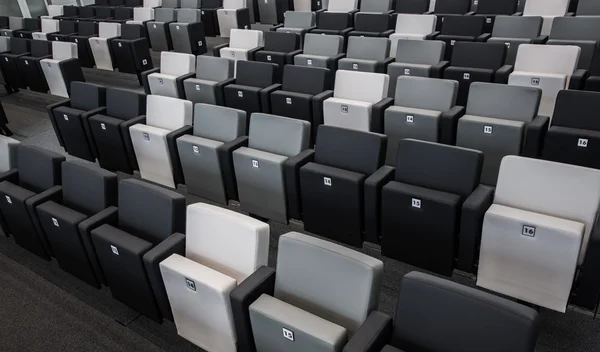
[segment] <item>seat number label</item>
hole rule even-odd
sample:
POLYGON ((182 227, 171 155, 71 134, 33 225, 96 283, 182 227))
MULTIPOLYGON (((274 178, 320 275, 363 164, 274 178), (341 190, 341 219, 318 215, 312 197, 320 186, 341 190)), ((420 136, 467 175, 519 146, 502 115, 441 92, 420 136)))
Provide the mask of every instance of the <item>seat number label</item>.
POLYGON ((186 278, 185 280, 187 288, 193 291, 197 291, 196 290, 195 282, 191 280, 186 278))
POLYGON ((463 79, 466 80, 470 80, 470 73, 464 73, 463 75, 463 79))
POLYGON ((158 82, 161 86, 163 83, 163 79, 159 78, 158 81, 158 82))
POLYGON ((578 139, 578 143, 577 145, 578 147, 587 148, 588 144, 588 139, 580 138, 578 139))
POLYGON ((143 59, 142 61, 142 65, 147 65, 147 59, 143 59))
POLYGON ((259 168, 259 164, 258 160, 252 160, 252 166, 255 168, 259 168))
POLYGON ((421 207, 421 201, 420 199, 412 198, 412 202, 411 203, 412 207, 420 209, 421 207))
POLYGON ((332 186, 332 182, 331 178, 328 177, 324 177, 324 185, 328 186, 332 186))
POLYGON ((342 105, 341 108, 341 112, 344 113, 348 113, 348 106, 346 105, 342 105))
POLYGON ((352 66, 354 70, 358 70, 358 68, 359 68, 357 63, 354 63, 352 66))
POLYGON ((199 147, 197 146, 193 146, 193 152, 197 154, 199 153, 199 147))
POLYGON ((492 134, 493 130, 493 127, 491 126, 484 126, 484 133, 487 134, 492 134))
POLYGON ((198 45, 199 47, 203 46, 203 41, 198 41, 198 45))
POLYGON ((122 47, 122 43, 119 42, 118 45, 118 47, 122 47))
POLYGON ((292 103, 292 99, 288 97, 287 99, 286 97, 286 104, 291 105, 292 103))
POLYGON ((285 338, 291 341, 294 341, 294 335, 293 331, 289 330, 285 328, 282 328, 283 336, 285 338))
POLYGON ((28 65, 28 61, 26 60, 24 60, 25 64, 28 65))
MULTIPOLYGON (((451 46, 454 46, 456 41, 457 40, 451 40, 450 42, 451 46)), ((443 17, 442 20, 443 22, 443 17)))
POLYGON ((65 121, 68 121, 69 120, 68 115, 64 114, 63 113, 63 117, 65 121))
POLYGON ((75 39, 75 42, 78 43, 78 39, 75 39))
POLYGON ((102 130, 106 130, 106 125, 103 123, 100 124, 102 130))
MULTIPOLYGON (((307 62, 308 65, 312 65, 312 60, 310 59, 308 59, 307 62)), ((8 59, 7 60, 8 62, 8 59)))
POLYGON ((54 226, 59 227, 59 224, 57 219, 56 218, 52 218, 52 223, 53 221, 54 226))
POLYGON ((411 74, 411 70, 407 68, 405 70, 404 68, 404 73, 405 75, 409 75, 411 74))
POLYGON ((176 30, 179 30, 180 28, 180 26, 176 26, 176 30))
POLYGON ((150 139, 149 134, 147 133, 143 133, 143 138, 147 141, 151 140, 150 139))
POLYGON ((153 28, 157 28, 157 25, 155 24, 154 23, 153 28))
POLYGON ((272 59, 271 55, 267 55, 267 57, 266 57, 268 61, 272 61, 272 59))
POLYGON ((238 97, 243 98, 243 92, 242 91, 238 91, 238 97))
POLYGON ((510 42, 505 42, 506 47, 509 48, 510 48, 511 44, 510 42))
POLYGON ((199 85, 195 85, 196 90, 199 91, 201 90, 201 86, 199 85))
POLYGON ((235 52, 230 52, 230 56, 235 57, 235 52))
POLYGON ((9 196, 5 196, 6 200, 9 204, 12 204, 12 200, 9 196))
POLYGON ((529 237, 535 237, 535 234, 536 228, 532 226, 523 225, 522 231, 522 235, 529 237))
POLYGON ((119 252, 116 246, 112 245, 110 245, 111 249, 113 254, 118 255, 119 255, 119 252))
POLYGON ((407 115, 406 118, 406 122, 409 123, 414 123, 414 116, 412 115, 407 115))
POLYGON ((487 19, 486 17, 486 23, 489 24, 492 22, 492 19, 488 17, 487 19))
POLYGON ((540 82, 540 78, 532 78, 531 81, 531 85, 535 86, 539 86, 540 82))

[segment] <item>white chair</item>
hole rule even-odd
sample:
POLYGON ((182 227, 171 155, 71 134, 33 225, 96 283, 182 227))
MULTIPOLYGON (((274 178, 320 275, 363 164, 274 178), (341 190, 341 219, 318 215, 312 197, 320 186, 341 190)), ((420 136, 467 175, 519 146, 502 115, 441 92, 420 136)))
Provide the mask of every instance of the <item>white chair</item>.
POLYGON ((150 90, 150 94, 157 95, 161 95, 176 98, 184 98, 183 84, 183 80, 195 72, 196 56, 189 54, 163 51, 161 55, 160 72, 151 73, 148 77, 148 83, 150 90))
POLYGON ((433 15, 398 14, 394 33, 390 37, 390 56, 396 55, 397 43, 399 39, 425 40, 427 36, 435 31, 437 20, 437 16, 433 15))
POLYGON ((143 7, 146 8, 154 8, 162 6, 162 0, 143 0, 143 7))
POLYGON ((69 98, 70 84, 73 81, 85 81, 78 58, 78 54, 77 43, 54 41, 52 43, 52 59, 44 59, 40 60, 40 64, 47 82, 50 90, 50 94, 69 98))
POLYGON ((553 21, 555 17, 565 16, 568 11, 568 8, 571 0, 526 0, 525 6, 523 10, 523 16, 541 16, 543 20, 541 35, 549 35, 552 27, 553 21))
POLYGON ((153 8, 145 7, 137 7, 133 9, 133 20, 130 20, 125 23, 128 24, 135 24, 144 25, 148 21, 154 20, 154 10, 153 8))
POLYGON ((329 0, 327 7, 327 11, 330 12, 356 12, 358 9, 358 0, 329 0))
POLYGON ((57 16, 61 16, 64 14, 63 5, 48 5, 47 7, 48 15, 45 15, 39 17, 42 19, 51 19, 57 16))
POLYGON ((246 29, 250 28, 250 19, 251 17, 247 0, 223 0, 223 8, 217 10, 217 15, 221 37, 229 37, 231 29, 246 29))
POLYGON ((6 136, 0 135, 0 172, 5 172, 17 167, 17 150, 20 143, 18 140, 11 138, 6 136))
POLYGON ((59 20, 44 18, 42 19, 41 20, 41 31, 39 32, 33 32, 31 37, 35 40, 48 40, 47 34, 59 32, 59 20))
POLYGON ((252 49, 255 49, 264 45, 263 31, 255 30, 232 29, 229 45, 220 49, 219 53, 220 57, 226 58, 235 61, 243 60, 244 61, 252 60, 251 53, 252 49))
POLYGON ((121 33, 121 24, 117 23, 99 22, 99 28, 98 37, 93 37, 89 38, 90 47, 96 64, 96 68, 106 70, 113 71, 114 69, 113 61, 110 48, 110 41, 115 38, 120 37, 121 33))

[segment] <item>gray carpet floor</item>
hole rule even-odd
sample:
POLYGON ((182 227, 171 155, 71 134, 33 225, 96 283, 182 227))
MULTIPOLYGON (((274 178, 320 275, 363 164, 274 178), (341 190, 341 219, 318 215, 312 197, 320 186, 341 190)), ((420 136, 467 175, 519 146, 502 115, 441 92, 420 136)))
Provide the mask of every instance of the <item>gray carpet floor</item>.
MULTIPOLYGON (((159 325, 111 298, 109 289, 96 290, 59 269, 56 261, 46 262, 16 245, 12 239, 0 236, 0 351, 201 351, 178 336, 174 324, 168 321, 159 325)), ((26 91, 9 95, 0 87, 0 99, 9 118, 9 126, 22 143, 36 145, 65 154, 59 145, 46 112, 46 105, 62 100, 58 97, 26 91)), ((591 314, 571 309, 564 315, 542 309, 543 325, 536 351, 543 352, 565 351, 574 352, 600 351, 600 322, 594 320, 591 314)), ((401 277, 416 268, 382 257, 377 247, 365 247, 362 251, 385 261, 384 279, 379 308, 387 314, 393 314, 401 277)), ((113 72, 85 69, 85 76, 89 82, 141 91, 136 76, 113 72)), ((274 267, 277 250, 277 240, 280 235, 289 231, 303 231, 302 225, 294 222, 288 225, 270 222, 271 230, 270 256, 269 265, 274 267)), ((474 287, 473 278, 455 274, 453 280, 474 287)), ((187 196, 188 203, 208 202, 187 194, 184 186, 177 190, 187 196)), ((233 203, 229 208, 239 212, 239 207, 233 203)), ((209 40, 209 46, 215 45, 220 40, 209 40)), ((153 53, 153 59, 158 64, 159 54, 153 53)), ((132 177, 127 174, 119 177, 132 177)))

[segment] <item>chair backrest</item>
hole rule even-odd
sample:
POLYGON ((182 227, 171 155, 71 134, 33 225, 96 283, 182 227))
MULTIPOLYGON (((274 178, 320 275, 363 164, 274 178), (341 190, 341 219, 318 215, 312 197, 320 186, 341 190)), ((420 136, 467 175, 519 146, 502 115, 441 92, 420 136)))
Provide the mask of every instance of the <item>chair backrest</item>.
POLYGON ((79 161, 65 161, 62 165, 62 191, 63 205, 89 215, 93 215, 101 211, 109 206, 116 206, 117 202, 117 190, 118 178, 116 174, 92 164, 86 163, 79 161))
POLYGON ((77 16, 79 12, 79 7, 77 6, 64 6, 63 9, 64 15, 70 17, 77 16))
POLYGON ((549 37, 551 39, 573 40, 582 41, 580 40, 600 41, 600 17, 591 16, 589 17, 576 17, 567 16, 563 17, 556 17, 553 21, 551 31, 549 37))
POLYGON ((337 70, 334 91, 334 97, 344 99, 362 101, 372 103, 377 103, 387 96, 389 85, 389 76, 385 74, 371 73, 355 71, 337 70))
POLYGON ((315 147, 314 161, 319 164, 346 170, 367 175, 371 175, 383 165, 385 156, 387 137, 381 134, 325 125, 319 125, 315 147))
POLYGON ((181 0, 181 4, 180 7, 183 8, 197 9, 201 7, 201 0, 181 0))
POLYGON ((380 13, 360 12, 355 15, 354 28, 356 31, 371 32, 375 32, 379 33, 384 32, 390 29, 390 25, 392 18, 388 13, 380 13))
POLYGON ((463 200, 471 194, 479 184, 483 163, 483 153, 479 151, 465 148, 417 140, 411 139, 403 139, 398 142, 398 149, 395 176, 395 181, 454 194, 461 196, 463 200))
POLYGON ((57 41, 52 41, 52 54, 54 60, 66 60, 71 59, 78 58, 78 49, 76 43, 57 41))
POLYGON ((343 52, 344 40, 343 36, 333 35, 306 34, 304 40, 303 53, 309 55, 316 55, 329 57, 333 57, 343 52))
POLYGON ((208 56, 204 55, 199 55, 196 59, 196 78, 218 82, 220 82, 232 78, 234 75, 235 62, 226 58, 208 56))
POLYGON ((0 36, 0 53, 4 52, 11 51, 11 37, 4 36, 0 36))
POLYGON ((16 17, 12 16, 10 17, 9 18, 9 28, 12 30, 16 30, 24 28, 24 19, 21 17, 16 17))
POLYGON ((143 4, 142 7, 147 8, 153 8, 162 6, 163 1, 161 0, 143 0, 143 4))
POLYGON ((174 76, 181 76, 195 71, 195 63, 196 57, 191 54, 173 52, 161 51, 160 72, 163 74, 174 76))
POLYGON ((190 23, 201 22, 201 12, 203 12, 199 9, 185 8, 181 8, 177 10, 177 22, 180 23, 190 23))
POLYGON ((117 23, 101 22, 98 25, 99 31, 98 33, 100 38, 109 38, 121 36, 120 35, 121 24, 117 23))
POLYGON ((306 29, 312 27, 316 25, 316 16, 314 12, 305 12, 287 11, 284 15, 284 28, 299 28, 306 29))
POLYGON ((247 8, 247 0, 223 0, 223 8, 226 9, 234 10, 236 9, 247 8))
POLYGON ((278 66, 276 64, 250 61, 237 61, 236 82, 237 85, 251 86, 254 87, 265 88, 276 83, 277 73, 278 66))
POLYGON ((105 105, 106 103, 106 88, 103 86, 95 84, 77 81, 73 81, 71 84, 71 98, 70 107, 84 111, 92 110, 105 105))
POLYGON ((360 12, 364 12, 381 13, 386 12, 392 10, 392 0, 361 0, 360 5, 360 12))
POLYGON ((347 58, 367 60, 382 61, 389 57, 390 45, 389 39, 384 37, 366 37, 350 36, 348 39, 347 58))
POLYGON ((208 104, 199 103, 194 105, 193 135, 200 137, 223 142, 228 142, 246 134, 247 128, 247 115, 245 111, 226 107, 208 104))
POLYGON ((573 90, 563 90, 558 93, 552 121, 552 125, 578 129, 600 131, 600 121, 597 112, 600 111, 600 92, 593 92, 573 90))
POLYGON ((405 14, 398 14, 395 29, 395 33, 406 34, 420 34, 424 35, 429 34, 435 31, 437 21, 437 17, 434 15, 427 15, 405 14))
POLYGON ((40 19, 36 18, 25 18, 24 21, 24 29, 29 31, 33 31, 40 30, 41 26, 41 22, 40 19))
POLYGON ((33 40, 31 43, 31 56, 34 57, 40 57, 45 56, 52 55, 52 42, 44 40, 33 40))
POLYGON ((119 180, 118 193, 118 216, 119 228, 156 245, 176 232, 185 233, 185 197, 177 192, 141 180, 131 179, 119 180))
POLYGON ((517 0, 478 0, 477 9, 477 14, 494 15, 511 15, 517 12, 517 0))
POLYGON ((495 295, 427 274, 418 272, 411 272, 404 276, 401 280, 392 340, 393 345, 403 350, 462 352, 476 352, 489 350, 491 345, 497 351, 529 352, 534 350, 541 323, 538 313, 534 309, 495 295))
POLYGON ((177 13, 176 9, 172 8, 159 8, 155 9, 155 19, 154 17, 155 22, 163 22, 161 23, 175 21, 177 13))
POLYGON ((358 0, 329 0, 327 11, 334 12, 349 12, 358 9, 358 0))
POLYGON ((18 55, 23 54, 30 52, 30 44, 31 40, 24 38, 10 37, 10 47, 11 53, 18 55))
POLYGON ((142 24, 132 23, 125 23, 127 24, 122 24, 121 29, 121 39, 128 40, 133 40, 142 38, 146 38, 146 30, 142 24))
POLYGON ((95 10, 96 17, 100 19, 104 19, 114 17, 114 9, 109 7, 96 7, 95 10))
POLYGON ((117 7, 114 12, 114 18, 117 20, 129 20, 133 18, 133 9, 128 7, 117 7))
POLYGON ((21 143, 17 140, 7 136, 0 135, 0 172, 5 172, 17 167, 17 161, 18 147, 21 143))
POLYGON ((48 15, 52 17, 57 16, 63 15, 63 5, 47 5, 48 15))
POLYGON ((230 38, 229 47, 239 49, 252 49, 264 45, 264 34, 262 31, 256 30, 236 29, 232 29, 230 33, 230 38))
POLYGON ((57 32, 59 29, 59 22, 58 20, 50 19, 42 19, 41 22, 41 31, 44 33, 48 33, 57 32))
POLYGON ((600 3, 599 3, 595 0, 579 0, 577 5, 577 9, 576 14, 578 17, 583 16, 600 16, 600 3))
POLYGON ((251 148, 289 157, 297 155, 308 147, 311 124, 307 121, 260 113, 253 113, 250 118, 249 133, 249 148, 251 148))
POLYGON ((160 5, 164 8, 179 8, 181 4, 181 0, 162 0, 162 5, 160 5))
POLYGON ((577 46, 551 45, 541 45, 523 44, 518 47, 517 55, 514 67, 514 71, 521 71, 572 75, 577 66, 581 49, 577 46))
POLYGON ((19 184, 25 188, 39 193, 61 183, 61 163, 66 160, 63 155, 32 145, 25 145, 21 144, 18 148, 17 155, 17 164, 19 171, 19 184))
POLYGON ((470 115, 488 117, 515 121, 530 122, 536 117, 539 107, 542 91, 538 88, 500 84, 477 82, 473 82, 470 89, 466 109, 466 114, 470 115), (505 104, 508 100, 511 104, 505 104))
POLYGON ((442 41, 426 40, 410 40, 400 39, 397 43, 397 49, 395 57, 395 61, 401 63, 432 65, 438 64, 444 59, 446 43, 442 41))
POLYGON ((168 130, 175 130, 187 125, 192 126, 193 103, 190 101, 175 98, 157 95, 148 95, 146 99, 146 124, 152 126, 168 130))
POLYGON ((464 67, 468 67, 497 70, 504 65, 507 50, 505 45, 501 43, 457 42, 456 42, 452 53, 451 62, 451 66, 464 67))
POLYGON ((444 16, 444 22, 442 23, 441 34, 444 35, 450 35, 467 36, 476 37, 482 34, 484 29, 485 22, 486 20, 484 16, 466 16, 452 15, 444 16))
POLYGON ((133 91, 123 89, 111 88, 106 88, 106 114, 107 116, 124 120, 128 120, 146 114, 146 94, 140 93, 133 91))
POLYGON ((496 16, 492 32, 492 37, 509 38, 530 38, 532 39, 538 37, 540 34, 543 22, 543 18, 539 16, 496 16))
POLYGON ((570 0, 527 0, 524 7, 523 12, 523 16, 563 16, 567 13, 570 2, 570 0))
POLYGON ((59 30, 60 34, 66 34, 77 33, 77 23, 76 21, 66 20, 62 20, 60 21, 59 22, 59 30))
POLYGON ((346 12, 327 12, 327 11, 320 14, 317 18, 317 27, 320 29, 340 31, 348 28, 352 27, 352 22, 353 16, 346 12))
POLYGON ((472 0, 436 0, 434 12, 438 14, 464 14, 470 11, 472 0))
POLYGON ((580 222, 585 224, 584 240, 581 247, 580 258, 584 257, 590 233, 593 229, 600 202, 600 170, 554 162, 516 156, 507 156, 502 159, 493 203, 497 204, 580 222))
POLYGON ((449 110, 455 105, 458 92, 459 83, 453 80, 439 79, 410 76, 400 76, 396 83, 395 97, 394 104, 397 106, 420 109, 424 109, 444 112, 449 110))
POLYGON ((287 53, 299 49, 300 45, 300 35, 296 33, 276 32, 274 31, 264 32, 264 50, 269 51, 287 53))
POLYGON ((187 207, 186 236, 186 257, 194 261, 233 278, 240 283, 253 273, 261 266, 268 264, 269 241, 270 234, 269 225, 263 222, 227 209, 203 203, 195 203, 187 207))
POLYGON ((136 7, 135 9, 134 7, 134 12, 133 17, 135 21, 147 21, 154 20, 154 15, 155 11, 153 8, 141 7, 136 7))
POLYGON ((422 14, 429 11, 430 5, 430 0, 394 0, 394 9, 395 13, 404 14, 422 14))
POLYGON ((78 22, 78 34, 81 36, 88 36, 97 35, 99 31, 99 28, 98 23, 82 21, 83 22, 78 22))
POLYGON ((330 70, 325 68, 309 67, 304 66, 286 65, 283 72, 282 90, 292 92, 314 95, 316 95, 332 88, 332 75, 330 70))
POLYGON ((352 334, 356 331, 371 312, 377 308, 383 276, 383 263, 379 260, 359 252, 328 241, 295 232, 291 232, 280 236, 278 245, 277 264, 275 284, 275 297, 279 299, 345 328, 352 334))
POLYGON ((85 7, 80 7, 79 12, 79 17, 82 18, 89 18, 94 17, 96 12, 96 8, 95 7, 87 6, 83 6, 85 7))

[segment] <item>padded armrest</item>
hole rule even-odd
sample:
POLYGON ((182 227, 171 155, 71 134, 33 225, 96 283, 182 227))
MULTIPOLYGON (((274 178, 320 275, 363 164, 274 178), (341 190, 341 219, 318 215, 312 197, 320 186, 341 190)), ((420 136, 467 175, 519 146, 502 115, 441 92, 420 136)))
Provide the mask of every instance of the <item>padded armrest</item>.
POLYGON ((440 36, 440 31, 435 31, 429 34, 427 34, 425 39, 427 40, 431 40, 435 39, 439 34, 440 36))
POLYGON ((383 32, 382 31, 380 37, 387 37, 391 36, 391 34, 395 33, 395 30, 394 29, 390 29, 388 30, 387 30, 383 32))
POLYGON ((523 16, 523 12, 516 12, 511 16, 523 16))
POLYGON ((146 122, 146 116, 142 115, 132 119, 125 121, 120 124, 121 132, 122 135, 126 153, 129 160, 130 166, 133 170, 138 170, 138 165, 137 160, 133 146, 129 129, 132 126, 139 123, 144 125, 146 122))
POLYGON ((532 44, 544 44, 548 41, 549 37, 548 35, 541 35, 534 39, 533 38, 532 44))
POLYGON ((261 107, 262 112, 266 113, 270 113, 271 109, 270 104, 270 97, 271 93, 282 88, 282 84, 274 84, 270 86, 265 88, 260 91, 261 107))
POLYGON ((0 173, 0 182, 4 181, 8 181, 14 184, 18 184, 19 182, 19 173, 17 168, 14 168, 7 171, 0 173))
POLYGON ((232 154, 234 150, 238 149, 241 147, 247 147, 249 137, 245 136, 241 136, 229 142, 224 143, 217 148, 217 154, 218 156, 224 183, 227 198, 233 200, 238 200, 237 184, 236 180, 232 154))
POLYGON ((455 145, 456 133, 458 119, 463 116, 465 112, 465 108, 461 106, 453 106, 449 111, 443 112, 441 116, 441 120, 440 143, 445 144, 451 145, 455 145))
POLYGON ((252 49, 248 50, 248 59, 249 61, 253 61, 255 60, 255 56, 256 52, 261 51, 259 50, 264 50, 264 48, 263 46, 259 46, 252 49))
POLYGON ((99 155, 97 147, 95 143, 89 122, 89 118, 97 114, 102 114, 106 112, 106 107, 98 107, 98 108, 91 110, 81 114, 81 121, 89 144, 94 158, 98 158, 99 155))
POLYGON ((373 311, 361 325, 343 349, 343 352, 380 352, 386 344, 390 343, 393 327, 393 323, 392 318, 385 314, 378 311, 373 311))
POLYGON ((160 262, 167 258, 173 254, 185 255, 185 235, 180 233, 175 233, 170 236, 151 249, 143 255, 143 260, 149 280, 162 316, 167 319, 173 321, 173 317, 159 266, 160 262))
POLYGON ((381 208, 381 193, 382 187, 394 178, 395 168, 390 166, 385 165, 380 168, 365 180, 364 185, 365 237, 365 241, 377 244, 380 242, 381 208))
POLYGON ((464 14, 466 16, 472 16, 476 14, 476 13, 475 11, 471 11, 464 14))
POLYGON ((567 12, 565 15, 565 17, 571 17, 575 16, 575 13, 573 12, 567 12))
POLYGON ((97 258, 95 248, 91 238, 91 231, 104 224, 109 224, 116 227, 118 223, 118 210, 116 206, 111 206, 98 213, 80 222, 78 226, 80 236, 86 251, 90 259, 91 265, 98 280, 101 284, 106 285, 108 284, 104 274, 97 258))
POLYGON ((340 31, 339 35, 344 36, 342 37, 347 38, 349 33, 355 29, 353 27, 349 27, 349 28, 344 29, 340 31))
POLYGON ((478 42, 487 42, 487 40, 491 37, 491 33, 484 33, 477 37, 475 41, 478 42))
POLYGON ((225 85, 234 84, 236 80, 235 78, 231 78, 226 80, 216 83, 215 88, 216 101, 217 105, 224 106, 225 104, 224 97, 224 93, 223 89, 225 85))
POLYGON ((141 73, 142 85, 143 83, 144 90, 146 94, 151 94, 151 93, 148 80, 148 75, 152 74, 153 73, 158 73, 160 72, 160 68, 155 68, 142 72, 141 73))
POLYGON ((176 139, 186 134, 192 134, 193 126, 186 125, 176 130, 172 131, 166 135, 166 139, 169 153, 171 161, 173 168, 173 173, 175 188, 177 187, 177 184, 183 184, 184 182, 183 172, 177 146, 176 139))
POLYGON ((230 301, 234 324, 237 335, 238 351, 256 351, 255 346, 249 312, 249 306, 263 294, 274 295, 275 276, 276 276, 275 270, 266 266, 262 266, 248 277, 230 292, 230 301))
POLYGON ((442 61, 432 66, 431 67, 431 77, 434 78, 442 78, 443 76, 444 70, 450 65, 450 61, 442 61))
POLYGON ((27 209, 37 233, 47 253, 53 256, 52 249, 45 235, 35 208, 39 205, 45 202, 49 201, 53 201, 60 204, 62 201, 62 186, 54 186, 27 199, 25 203, 27 209))
POLYGON ((298 49, 285 54, 285 60, 286 64, 293 64, 294 62, 294 57, 299 54, 302 54, 303 50, 302 49, 298 49))
POLYGON ((434 14, 434 11, 430 10, 432 11, 427 11, 422 14, 426 15, 430 15, 434 14))
POLYGON ((512 72, 515 66, 511 65, 504 65, 495 72, 494 81, 494 83, 507 84, 508 82, 509 76, 512 72))
POLYGON ((324 115, 323 108, 323 104, 326 99, 333 97, 333 90, 327 90, 323 92, 316 95, 312 97, 313 103, 313 121, 311 121, 311 129, 312 129, 310 138, 311 142, 311 147, 316 140, 316 137, 319 125, 323 124, 324 115))
POLYGON ((585 259, 581 267, 575 287, 577 294, 572 297, 571 302, 576 305, 591 310, 596 310, 599 298, 600 298, 600 280, 597 279, 600 272, 600 226, 598 226, 598 219, 596 219, 595 225, 592 230, 588 242, 585 259))
POLYGON ((229 43, 223 43, 225 44, 218 45, 214 47, 213 48, 213 56, 218 57, 220 57, 220 51, 221 49, 229 46, 229 43))
POLYGON ((481 235, 484 216, 487 210, 491 205, 493 201, 494 191, 493 187, 483 185, 479 185, 465 201, 462 206, 459 240, 459 254, 457 268, 468 273, 475 273, 475 262, 478 257, 479 248, 481 240, 481 235))
POLYGON ((394 100, 393 98, 386 97, 372 106, 371 124, 370 129, 373 132, 380 133, 384 133, 384 116, 385 110, 393 104, 394 100))
POLYGON ((583 88, 588 75, 588 71, 584 69, 577 69, 571 76, 568 89, 575 90, 579 90, 583 88))
POLYGON ((314 150, 308 148, 297 155, 290 158, 284 162, 284 175, 287 198, 287 205, 289 217, 300 220, 302 219, 302 208, 300 188, 299 171, 301 167, 314 160, 314 150))
POLYGON ((541 153, 546 132, 548 131, 550 120, 548 116, 543 116, 537 115, 531 122, 526 125, 525 137, 522 149, 522 156, 534 158, 537 158, 541 153))
POLYGON ((384 75, 387 71, 387 68, 389 64, 395 61, 395 58, 393 57, 389 57, 385 59, 386 60, 376 62, 376 72, 379 73, 384 73, 384 75))
POLYGON ((337 71, 338 61, 346 56, 346 54, 345 53, 341 53, 337 55, 336 56, 327 58, 327 61, 326 66, 333 72, 337 71))
POLYGON ((67 99, 47 106, 47 109, 50 120, 60 145, 64 148, 64 142, 53 113, 53 110, 59 107, 64 106, 70 106, 71 99, 67 99))
POLYGON ((282 23, 280 24, 274 25, 268 30, 273 31, 277 31, 278 28, 283 28, 283 24, 282 23))
POLYGON ((195 78, 196 75, 195 72, 190 73, 186 74, 176 77, 175 82, 176 80, 177 94, 179 99, 185 99, 185 91, 183 83, 185 79, 191 78, 195 78))

